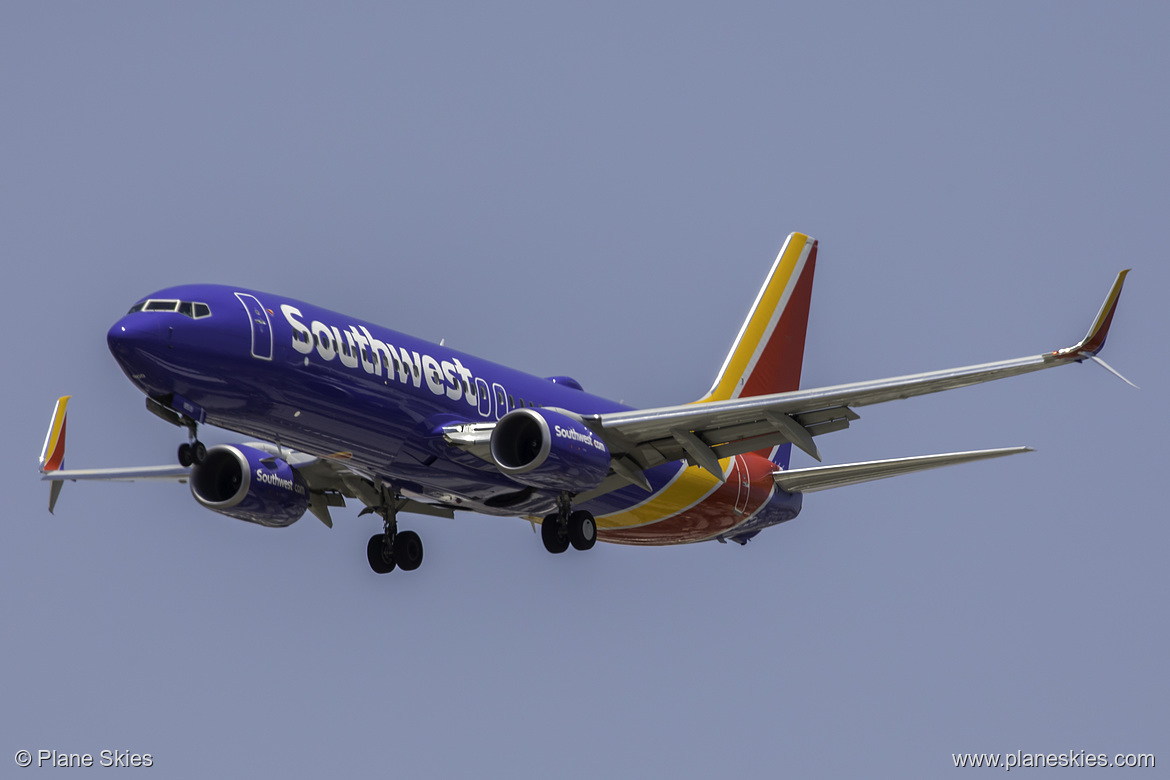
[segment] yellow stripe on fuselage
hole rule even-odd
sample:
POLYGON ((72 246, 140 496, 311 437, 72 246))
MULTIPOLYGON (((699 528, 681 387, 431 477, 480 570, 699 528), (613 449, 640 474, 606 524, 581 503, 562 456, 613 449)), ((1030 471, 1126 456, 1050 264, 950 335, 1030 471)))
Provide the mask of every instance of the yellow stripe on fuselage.
MULTIPOLYGON (((595 517, 599 529, 631 528, 657 522, 680 513, 702 501, 722 484, 716 477, 705 470, 691 465, 681 470, 674 480, 644 502, 621 512, 595 517)), ((729 458, 720 459, 721 470, 726 473, 730 462, 729 458)))
POLYGON ((757 352, 783 296, 793 278, 794 272, 806 246, 811 242, 809 236, 799 233, 792 233, 774 264, 768 281, 758 297, 715 384, 706 396, 694 403, 731 399, 752 358, 757 352))

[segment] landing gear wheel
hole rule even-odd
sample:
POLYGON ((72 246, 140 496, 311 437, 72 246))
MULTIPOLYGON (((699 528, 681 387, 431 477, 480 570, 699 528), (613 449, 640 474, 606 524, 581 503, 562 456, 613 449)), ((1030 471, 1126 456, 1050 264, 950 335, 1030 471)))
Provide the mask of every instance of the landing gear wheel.
POLYGON ((396 563, 388 548, 384 534, 376 534, 370 538, 367 547, 367 555, 369 564, 374 573, 385 574, 394 570, 396 563))
POLYGON ((558 514, 554 513, 547 516, 543 519, 541 527, 541 535, 543 543, 547 551, 554 554, 566 552, 570 542, 567 534, 562 534, 558 514))
POLYGON ((206 447, 203 443, 196 440, 192 443, 184 443, 179 446, 178 451, 178 457, 180 465, 187 467, 201 464, 206 458, 207 451, 206 447))
POLYGON ((393 549, 393 557, 398 566, 405 571, 413 571, 421 565, 423 558, 423 546, 419 535, 412 531, 399 531, 395 537, 393 549))
POLYGON ((581 551, 589 550, 595 545, 597 535, 595 519, 589 511, 580 510, 570 513, 568 525, 568 538, 574 548, 581 551))

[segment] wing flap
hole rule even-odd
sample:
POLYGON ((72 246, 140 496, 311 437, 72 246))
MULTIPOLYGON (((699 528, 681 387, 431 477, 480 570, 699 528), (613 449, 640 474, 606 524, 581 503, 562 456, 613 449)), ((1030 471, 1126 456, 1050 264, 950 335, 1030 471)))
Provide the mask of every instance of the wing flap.
POLYGON ((857 484, 947 466, 1001 457, 1034 451, 1027 447, 1004 448, 939 454, 798 469, 775 473, 774 479, 778 487, 790 493, 806 493, 857 484))

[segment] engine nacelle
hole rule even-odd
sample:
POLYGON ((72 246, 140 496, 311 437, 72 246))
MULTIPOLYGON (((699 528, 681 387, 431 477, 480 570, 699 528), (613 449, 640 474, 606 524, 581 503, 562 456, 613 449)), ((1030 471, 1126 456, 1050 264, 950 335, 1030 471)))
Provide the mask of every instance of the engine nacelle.
POLYGON ((285 461, 260 450, 244 445, 217 445, 208 449, 205 460, 191 469, 190 488, 194 497, 202 506, 230 517, 271 527, 282 527, 290 525, 302 517, 308 507, 309 494, 303 477, 285 461))
POLYGON ((610 454, 604 442, 582 423, 565 415, 545 409, 519 408, 508 413, 496 424, 490 439, 491 455, 498 468, 516 481, 539 488, 578 493, 595 487, 607 476, 610 465, 610 454))

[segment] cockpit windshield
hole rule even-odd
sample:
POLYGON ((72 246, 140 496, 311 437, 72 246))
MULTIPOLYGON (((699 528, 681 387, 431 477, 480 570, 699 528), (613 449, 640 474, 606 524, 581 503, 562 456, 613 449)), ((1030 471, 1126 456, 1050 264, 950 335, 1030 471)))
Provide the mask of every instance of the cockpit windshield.
POLYGON ((206 303, 183 301, 171 299, 150 299, 136 304, 129 310, 128 314, 141 311, 164 312, 177 312, 193 319, 198 319, 211 316, 210 308, 206 303))

